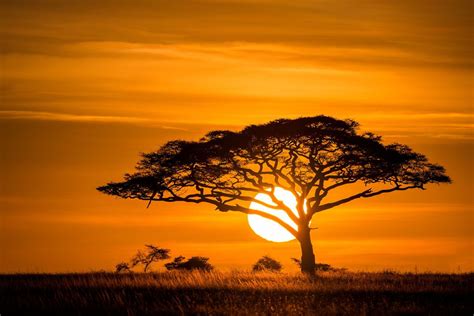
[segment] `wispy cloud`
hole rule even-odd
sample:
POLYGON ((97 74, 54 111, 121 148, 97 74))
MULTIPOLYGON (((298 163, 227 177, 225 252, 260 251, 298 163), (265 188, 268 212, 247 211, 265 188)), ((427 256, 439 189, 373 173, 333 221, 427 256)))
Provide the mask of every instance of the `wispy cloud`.
MULTIPOLYGON (((243 1, 193 1, 189 2, 147 1, 145 6, 138 1, 121 1, 120 5, 82 1, 69 6, 59 6, 50 1, 40 2, 27 0, 22 2, 6 1, 0 3, 3 49, 5 53, 27 53, 50 55, 69 53, 65 46, 86 41, 100 43, 135 43, 134 53, 155 55, 165 53, 166 46, 183 45, 209 46, 240 42, 254 43, 258 45, 277 44, 289 47, 294 46, 297 50, 314 49, 308 58, 314 61, 326 49, 340 49, 334 55, 340 63, 345 59, 350 62, 421 66, 463 67, 472 66, 472 46, 469 40, 471 28, 471 1, 464 0, 448 1, 437 0, 425 1, 400 1, 384 2, 368 0, 360 1, 360 5, 354 6, 351 1, 243 1), (102 19, 99 12, 107 13, 107 19, 102 19), (162 45, 160 52, 152 45, 162 45)), ((182 57, 190 56, 185 50, 171 53, 182 57)))
POLYGON ((63 113, 42 112, 32 111, 0 111, 0 120, 13 120, 17 119, 26 120, 55 121, 70 122, 113 123, 122 123, 137 124, 152 125, 152 126, 164 129, 181 130, 187 130, 183 128, 162 124, 158 121, 150 119, 144 118, 125 116, 112 116, 90 115, 82 115, 63 113))
POLYGON ((447 112, 431 113, 413 113, 409 112, 395 113, 389 113, 371 112, 373 113, 357 114, 357 120, 363 124, 362 129, 368 125, 375 131, 383 134, 387 138, 402 138, 411 136, 427 138, 447 139, 456 140, 474 140, 474 114, 470 113, 447 112))
POLYGON ((447 112, 433 113, 413 113, 409 112, 401 113, 386 113, 375 112, 371 113, 357 115, 366 119, 383 120, 406 120, 410 121, 415 120, 415 121, 422 120, 436 120, 457 119, 470 120, 472 123, 474 120, 474 114, 470 113, 447 112))
MULTIPOLYGON (((474 133, 473 114, 467 113, 401 113, 385 114, 376 112, 356 115, 355 120, 362 123, 362 130, 369 128, 375 132, 383 134, 385 138, 393 139, 411 137, 416 137, 446 139, 474 140, 474 133)), ((163 129, 189 131, 187 127, 200 125, 190 121, 180 121, 172 122, 162 121, 151 118, 124 116, 84 115, 65 113, 30 111, 0 111, 0 120, 26 120, 71 122, 82 123, 101 123, 105 124, 112 123, 140 125, 163 129)), ((235 129, 239 130, 240 126, 238 125, 227 125, 227 128, 235 129)), ((207 124, 208 129, 213 129, 213 124, 207 124)))

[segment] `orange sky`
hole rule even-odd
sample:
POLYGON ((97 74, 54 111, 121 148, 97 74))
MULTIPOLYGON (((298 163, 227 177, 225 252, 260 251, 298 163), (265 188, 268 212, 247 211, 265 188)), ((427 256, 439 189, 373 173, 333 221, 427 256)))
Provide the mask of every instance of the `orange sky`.
POLYGON ((155 203, 149 210, 143 202, 121 200, 100 194, 94 188, 133 170, 139 152, 151 151, 171 139, 197 139, 210 129, 238 129, 246 125, 276 119, 322 114, 358 120, 364 130, 380 133, 386 142, 404 142, 446 167, 453 185, 429 186, 427 191, 401 192, 356 202, 315 216, 314 221, 319 228, 313 235, 317 260, 350 269, 379 270, 385 268, 408 270, 464 271, 473 269, 473 152, 472 1, 408 1, 272 1, 268 0, 148 1, 19 1, 0 1, 1 58, 0 159, 1 272, 84 271, 112 268, 117 262, 128 259, 143 244, 152 243, 172 249, 174 255, 207 255, 218 268, 247 268, 259 257, 266 254, 276 257, 290 270, 295 269, 288 258, 300 256, 297 242, 279 244, 267 242, 252 233, 243 214, 217 214, 211 206, 155 203))

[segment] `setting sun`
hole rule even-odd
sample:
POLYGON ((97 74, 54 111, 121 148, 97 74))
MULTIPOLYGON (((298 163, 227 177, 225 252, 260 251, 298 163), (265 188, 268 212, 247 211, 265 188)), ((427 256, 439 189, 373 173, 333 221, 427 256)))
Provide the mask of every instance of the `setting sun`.
MULTIPOLYGON (((248 222, 253 231, 262 238, 274 242, 286 242, 296 239, 293 235, 280 225, 273 221, 258 215, 252 214, 248 214, 248 222)), ((275 190, 275 196, 292 210, 295 215, 298 216, 296 208, 297 203, 296 198, 290 191, 277 187, 275 190)), ((297 226, 283 210, 275 210, 264 206, 255 201, 250 204, 250 209, 263 211, 277 216, 297 230, 297 226)), ((264 193, 260 193, 256 195, 255 199, 262 202, 270 204, 274 204, 271 199, 270 196, 264 193)))

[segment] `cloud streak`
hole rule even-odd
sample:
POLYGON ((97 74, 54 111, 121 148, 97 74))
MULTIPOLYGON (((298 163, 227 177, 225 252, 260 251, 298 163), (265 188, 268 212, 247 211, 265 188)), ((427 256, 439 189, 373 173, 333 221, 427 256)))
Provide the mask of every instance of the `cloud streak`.
POLYGON ((166 125, 161 125, 160 122, 151 119, 125 116, 113 116, 91 115, 82 115, 62 113, 43 112, 33 111, 0 111, 0 120, 26 120, 49 121, 71 122, 90 123, 123 123, 130 124, 149 125, 163 129, 178 130, 185 130, 187 129, 166 125))
POLYGON ((135 43, 143 46, 140 53, 145 54, 153 53, 147 46, 160 45, 172 47, 181 45, 224 46, 228 43, 255 43, 259 45, 274 44, 305 49, 325 50, 331 48, 340 48, 348 60, 363 63, 395 63, 413 66, 426 64, 447 67, 472 67, 472 46, 469 40, 471 28, 471 2, 464 0, 443 1, 439 0, 425 1, 411 1, 405 0, 389 2, 366 0, 358 1, 357 7, 350 1, 294 1, 290 3, 279 1, 189 1, 185 2, 157 1, 120 1, 121 6, 91 1, 71 1, 67 4, 56 1, 44 1, 40 2, 26 0, 20 3, 4 1, 0 5, 3 47, 5 53, 57 55, 72 54, 64 46, 84 42, 107 43, 135 43), (415 60, 386 58, 385 51, 395 51, 415 56, 415 60), (365 58, 358 56, 356 50, 369 50, 375 52, 365 58))
MULTIPOLYGON (((355 120, 363 123, 362 131, 368 126, 375 131, 384 134, 386 138, 392 139, 394 138, 417 137, 458 140, 474 140, 474 126, 473 121, 474 115, 467 113, 398 113, 388 114, 376 113, 357 114, 355 120), (428 129, 437 132, 427 132, 428 129)), ((192 121, 178 120, 175 122, 165 122, 148 118, 124 116, 88 115, 32 111, 0 111, 0 120, 22 120, 45 121, 67 122, 76 123, 131 124, 171 130, 189 131, 189 129, 182 127, 174 126, 174 124, 181 126, 198 126, 212 128, 209 124, 197 124, 192 121)), ((232 129, 239 129, 240 125, 228 125, 232 129)))

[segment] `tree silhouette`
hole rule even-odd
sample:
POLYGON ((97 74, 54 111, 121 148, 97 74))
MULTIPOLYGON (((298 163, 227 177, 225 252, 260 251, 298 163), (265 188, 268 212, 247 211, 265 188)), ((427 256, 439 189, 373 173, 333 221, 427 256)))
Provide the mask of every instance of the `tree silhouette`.
POLYGON ((281 263, 274 259, 268 256, 263 256, 253 265, 252 270, 252 271, 257 272, 261 271, 280 272, 282 268, 282 267, 281 263))
POLYGON ((325 116, 291 119, 280 119, 261 125, 251 125, 238 132, 220 130, 211 132, 198 141, 170 141, 155 152, 143 154, 135 173, 125 175, 124 181, 98 187, 99 191, 124 198, 138 199, 151 201, 202 203, 212 204, 218 211, 225 212, 232 211, 258 215, 278 223, 287 230, 299 241, 301 248, 301 271, 314 274, 315 260, 310 234, 310 221, 315 214, 361 198, 368 198, 387 193, 412 189, 424 189, 427 183, 449 183, 450 179, 442 166, 430 163, 424 155, 415 152, 406 145, 396 144, 383 145, 380 137, 370 133, 357 133, 358 123, 351 120, 340 120, 325 116), (297 199, 296 214, 274 195, 276 186, 291 191, 297 199), (269 208, 283 210, 295 224, 296 229, 273 214, 249 208, 250 201, 269 208), (265 203, 254 198, 257 193, 267 194, 273 203, 265 203), (333 193, 342 187, 349 188, 341 192, 352 192, 343 197, 333 193))
POLYGON ((197 256, 192 257, 186 261, 184 256, 175 257, 173 261, 165 264, 166 270, 186 270, 190 271, 197 270, 209 272, 215 268, 208 262, 209 258, 205 257, 197 256))
POLYGON ((131 272, 131 270, 129 264, 125 262, 121 262, 116 265, 116 271, 117 273, 126 272, 131 272))
POLYGON ((168 259, 171 257, 169 256, 170 249, 160 248, 150 244, 146 245, 146 252, 142 252, 140 249, 137 253, 131 260, 131 264, 130 264, 132 268, 140 264, 142 264, 144 268, 144 272, 147 272, 151 264, 158 261, 168 259))

